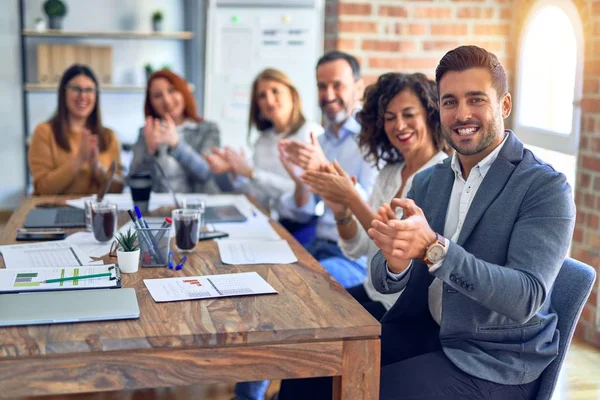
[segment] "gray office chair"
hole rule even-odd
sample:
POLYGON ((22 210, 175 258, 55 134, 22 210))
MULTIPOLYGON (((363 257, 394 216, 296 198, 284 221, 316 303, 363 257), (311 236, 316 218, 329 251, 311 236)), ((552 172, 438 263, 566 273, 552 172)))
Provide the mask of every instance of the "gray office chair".
POLYGON ((596 273, 594 269, 588 265, 568 257, 564 262, 554 284, 551 296, 551 303, 558 316, 557 328, 560 333, 559 347, 557 357, 546 369, 540 377, 540 386, 536 400, 550 400, 556 386, 561 368, 569 347, 580 315, 592 289, 596 273))

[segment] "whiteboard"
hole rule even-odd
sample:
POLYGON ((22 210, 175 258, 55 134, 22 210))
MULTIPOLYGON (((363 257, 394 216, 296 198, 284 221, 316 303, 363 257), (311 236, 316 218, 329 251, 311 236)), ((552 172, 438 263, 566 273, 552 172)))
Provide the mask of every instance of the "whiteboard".
POLYGON ((204 115, 206 119, 217 123, 221 132, 221 141, 223 145, 248 148, 247 137, 249 107, 252 81, 261 70, 269 67, 281 70, 289 76, 299 92, 306 120, 320 121, 315 74, 316 63, 323 51, 323 10, 321 1, 310 2, 305 0, 296 3, 292 6, 265 6, 247 1, 240 5, 229 5, 225 6, 218 2, 211 4, 208 11, 206 68, 205 72, 204 115))

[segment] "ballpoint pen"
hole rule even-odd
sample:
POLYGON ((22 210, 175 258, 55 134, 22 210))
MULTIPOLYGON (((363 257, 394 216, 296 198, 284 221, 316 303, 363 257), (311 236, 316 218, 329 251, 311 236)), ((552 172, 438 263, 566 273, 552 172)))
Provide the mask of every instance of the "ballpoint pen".
POLYGON ((168 217, 166 217, 164 222, 163 223, 160 228, 161 229, 158 233, 155 238, 158 243, 160 244, 160 241, 163 237, 167 230, 166 229, 166 228, 170 228, 172 224, 172 219, 168 217))
POLYGON ((180 270, 182 269, 184 265, 187 260, 187 255, 184 255, 180 262, 175 268, 175 270, 180 270))
POLYGON ((168 254, 168 267, 169 269, 173 269, 174 268, 173 259, 173 255, 171 249, 168 254))
MULTIPOLYGON (((139 228, 143 231, 138 231, 144 239, 151 255, 156 261, 158 264, 162 265, 166 264, 160 253, 158 245, 154 237, 150 231, 147 223, 144 219, 138 206, 134 206, 136 218, 134 221, 134 225, 137 221, 139 228)), ((128 210, 129 214, 133 221, 134 218, 130 212, 132 210, 128 210)))
POLYGON ((41 282, 46 283, 56 283, 60 282, 77 280, 88 279, 104 277, 111 277, 112 273, 110 272, 106 272, 108 273, 102 273, 86 275, 77 276, 60 278, 50 279, 41 282))

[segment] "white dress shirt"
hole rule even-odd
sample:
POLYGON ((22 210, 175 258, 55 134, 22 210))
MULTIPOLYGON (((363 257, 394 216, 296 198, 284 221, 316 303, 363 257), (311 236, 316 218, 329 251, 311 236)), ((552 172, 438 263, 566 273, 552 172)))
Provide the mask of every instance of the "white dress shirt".
MULTIPOLYGON (((346 240, 342 239, 337 243, 345 255, 350 259, 357 259, 366 254, 368 257, 368 270, 363 286, 369 298, 374 301, 381 302, 386 309, 390 309, 402 292, 387 294, 379 293, 374 287, 371 280, 370 269, 370 262, 372 258, 378 250, 375 244, 357 219, 355 218, 358 226, 356 234, 353 238, 346 240)), ((402 163, 388 164, 380 171, 368 202, 370 209, 376 212, 381 205, 385 203, 389 203, 395 198, 403 184, 402 171, 406 163, 402 163)), ((408 177, 405 184, 402 193, 397 197, 405 198, 412 186, 413 179, 416 174, 436 164, 441 162, 449 156, 445 153, 440 151, 436 154, 416 172, 408 177)))
MULTIPOLYGON (((479 188, 491 166, 496 159, 500 151, 504 145, 508 136, 507 134, 501 144, 475 166, 471 170, 467 179, 465 180, 462 173, 461 166, 456 151, 452 157, 451 166, 455 174, 455 178, 447 210, 444 229, 444 235, 446 242, 448 248, 449 242, 448 238, 455 243, 459 237, 466 217, 472 202, 479 188)), ((435 321, 440 325, 442 316, 442 305, 443 283, 437 276, 430 285, 428 293, 428 301, 430 313, 435 321)), ((400 274, 395 274, 388 270, 388 275, 395 279, 400 279, 404 274, 408 272, 408 268, 400 274)), ((443 267, 444 260, 429 267, 430 272, 443 267)))
POLYGON ((233 182, 236 190, 253 196, 264 208, 275 208, 281 217, 292 218, 292 213, 286 209, 280 201, 282 195, 294 190, 295 185, 279 158, 278 144, 281 139, 288 139, 310 144, 310 133, 314 132, 315 136, 320 136, 324 130, 322 126, 311 122, 305 122, 295 133, 286 136, 276 132, 272 129, 268 129, 260 133, 253 145, 252 163, 254 168, 254 174, 252 179, 240 176, 233 182))

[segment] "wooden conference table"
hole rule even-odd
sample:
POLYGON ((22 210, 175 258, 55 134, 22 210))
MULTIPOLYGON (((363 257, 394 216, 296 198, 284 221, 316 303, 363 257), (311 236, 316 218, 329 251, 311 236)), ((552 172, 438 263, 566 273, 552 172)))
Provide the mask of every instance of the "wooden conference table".
MULTIPOLYGON (((123 274, 123 286, 136 288, 141 314, 139 319, 131 320, 0 328, 0 397, 11 397, 94 392, 144 388, 155 388, 210 383, 325 376, 334 376, 334 399, 374 400, 379 398, 380 326, 278 223, 272 223, 278 234, 289 242, 300 262, 290 265, 231 266, 222 264, 214 241, 199 242, 184 268, 178 272, 164 268, 141 268, 136 274, 123 274), (280 294, 166 303, 154 303, 142 279, 240 272, 256 271, 280 294)), ((15 244, 16 229, 21 227, 28 212, 39 202, 62 202, 68 197, 46 196, 26 199, 11 217, 0 236, 0 244, 15 244)), ((122 214, 119 222, 126 222, 122 214)))

